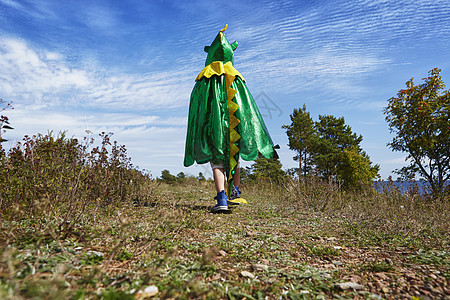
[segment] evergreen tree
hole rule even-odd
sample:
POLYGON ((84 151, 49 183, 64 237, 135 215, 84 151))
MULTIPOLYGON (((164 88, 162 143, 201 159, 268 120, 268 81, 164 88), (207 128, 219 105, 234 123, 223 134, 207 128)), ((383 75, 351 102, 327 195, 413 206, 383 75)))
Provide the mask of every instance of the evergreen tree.
POLYGON ((282 169, 282 165, 279 158, 274 158, 268 159, 260 155, 259 156, 251 167, 250 170, 251 173, 248 176, 249 179, 264 179, 273 181, 279 183, 283 181, 286 177, 286 173, 282 169))
POLYGON ((358 150, 357 146, 351 146, 351 147, 344 149, 344 160, 341 166, 338 174, 343 183, 344 188, 347 189, 359 190, 365 187, 370 187, 372 184, 372 180, 378 175, 379 169, 379 165, 371 165, 370 157, 366 153, 365 151, 358 150))
POLYGON ((362 140, 362 136, 352 132, 351 127, 346 125, 343 117, 337 118, 330 115, 319 115, 319 121, 314 122, 304 104, 303 109, 295 109, 291 117, 292 125, 284 125, 289 139, 289 145, 290 149, 295 150, 298 154, 293 158, 299 161, 299 166, 302 170, 304 175, 313 171, 323 179, 336 181, 348 189, 355 189, 369 185, 378 173, 379 169, 378 165, 373 166, 368 155, 361 149, 360 144, 362 140))
POLYGON ((294 109, 293 113, 290 116, 292 124, 288 125, 284 125, 281 127, 285 129, 289 139, 289 148, 297 152, 297 155, 293 159, 299 162, 299 175, 301 175, 302 169, 305 177, 308 171, 308 165, 310 162, 310 150, 312 146, 315 142, 316 132, 314 127, 314 123, 311 117, 309 112, 306 111, 306 106, 305 103, 301 109, 294 109))
POLYGON ((313 141, 315 142, 312 151, 312 158, 319 176, 325 179, 337 179, 336 176, 342 175, 343 169, 343 165, 346 160, 346 156, 344 150, 353 146, 358 152, 362 151, 359 145, 362 140, 362 136, 352 132, 351 127, 345 124, 345 121, 343 117, 337 118, 330 115, 319 115, 319 121, 315 123, 315 127, 317 134, 317 138, 313 141))
POLYGON ((206 179, 201 171, 200 173, 199 171, 199 174, 197 178, 198 181, 206 181, 206 179))
POLYGON ((161 180, 169 184, 172 184, 176 182, 177 178, 177 177, 171 174, 169 170, 163 170, 161 173, 161 180))

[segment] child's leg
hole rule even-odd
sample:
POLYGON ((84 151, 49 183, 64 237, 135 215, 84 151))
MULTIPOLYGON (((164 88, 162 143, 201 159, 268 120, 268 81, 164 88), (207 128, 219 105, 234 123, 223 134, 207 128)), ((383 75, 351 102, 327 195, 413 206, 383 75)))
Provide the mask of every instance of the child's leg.
POLYGON ((225 176, 224 169, 222 168, 213 168, 213 174, 215 186, 217 192, 221 192, 221 191, 225 190, 225 176))
POLYGON ((238 162, 238 165, 236 169, 233 182, 234 186, 238 187, 239 189, 240 179, 240 165, 238 162))
POLYGON ((223 166, 224 165, 215 165, 211 163, 215 185, 216 190, 217 192, 217 196, 213 198, 216 199, 217 203, 211 210, 212 213, 228 213, 232 212, 228 209, 228 205, 227 196, 225 190, 226 183, 225 180, 225 172, 223 166))
MULTIPOLYGON (((211 163, 211 167, 212 167, 215 186, 217 192, 222 192, 220 191, 225 190, 226 185, 227 186, 226 182, 226 178, 225 171, 223 167, 223 164, 216 165, 211 163)), ((234 186, 239 187, 240 179, 240 165, 239 161, 235 172, 235 173, 233 182, 234 186)))

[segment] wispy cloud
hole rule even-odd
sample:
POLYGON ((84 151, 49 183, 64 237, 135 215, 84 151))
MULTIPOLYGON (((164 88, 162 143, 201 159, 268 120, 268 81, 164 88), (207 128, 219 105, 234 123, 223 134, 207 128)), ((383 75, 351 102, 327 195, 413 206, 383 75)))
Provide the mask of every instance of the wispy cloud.
POLYGON ((7 6, 10 7, 15 8, 13 9, 23 10, 23 6, 16 1, 10 0, 0 0, 0 4, 1 2, 2 4, 7 6))
MULTIPOLYGON (((269 85, 272 90, 282 87, 293 92, 301 92, 308 88, 326 92, 330 97, 346 94, 349 101, 354 93, 360 91, 364 78, 385 72, 397 64, 403 64, 417 58, 398 55, 405 52, 409 49, 422 54, 431 41, 435 42, 439 39, 438 43, 450 51, 450 22, 442 20, 441 26, 432 25, 446 15, 450 15, 450 1, 422 1, 410 0, 398 2, 390 1, 342 1, 333 5, 297 5, 294 9, 290 6, 286 7, 282 3, 272 6, 271 16, 275 21, 269 24, 262 19, 254 25, 237 31, 237 37, 244 39, 245 44, 236 51, 238 69, 245 75, 250 73, 257 85, 269 85)), ((260 18, 268 18, 266 14, 260 18)))
POLYGON ((132 74, 121 74, 113 75, 107 78, 96 78, 96 82, 89 88, 89 95, 92 101, 89 105, 102 106, 108 109, 142 110, 146 110, 150 111, 155 109, 179 107, 187 104, 193 83, 193 79, 187 76, 185 72, 177 71, 171 72, 163 72, 155 74, 146 74, 142 75, 132 74))
POLYGON ((34 134, 26 131, 29 130, 45 132, 48 130, 69 130, 77 134, 83 134, 85 130, 90 130, 95 132, 112 130, 108 128, 118 128, 129 129, 139 127, 145 128, 152 127, 164 127, 185 128, 187 121, 186 117, 173 117, 163 118, 158 115, 149 115, 134 113, 128 113, 118 112, 114 113, 96 112, 92 112, 80 110, 49 110, 47 106, 33 105, 17 105, 14 110, 8 112, 16 125, 16 130, 20 131, 19 135, 28 134, 34 134))
POLYGON ((84 106, 100 108, 108 110, 143 111, 151 111, 155 109, 179 107, 187 104, 193 81, 190 73, 182 69, 157 73, 137 74, 116 73, 105 69, 84 69, 72 67, 67 63, 63 54, 34 49, 25 42, 17 39, 3 38, 0 42, 0 88, 3 93, 2 97, 18 98, 28 104, 39 103, 47 103, 47 105, 55 105, 60 104, 57 98, 62 97, 66 106, 70 100, 84 106), (55 101, 49 101, 49 99, 56 99, 55 101))
POLYGON ((7 38, 5 39, 0 39, 0 74, 0 89, 7 95, 19 95, 26 98, 29 95, 42 95, 50 93, 58 93, 65 89, 86 87, 89 83, 89 76, 84 70, 71 69, 61 60, 62 56, 60 54, 44 51, 40 54, 30 47, 23 41, 15 39, 7 38))

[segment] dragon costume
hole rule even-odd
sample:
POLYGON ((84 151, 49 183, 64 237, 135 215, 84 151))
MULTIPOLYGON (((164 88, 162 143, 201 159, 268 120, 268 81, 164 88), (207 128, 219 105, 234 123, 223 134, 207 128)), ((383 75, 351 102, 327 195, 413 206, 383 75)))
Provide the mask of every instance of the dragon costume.
POLYGON ((184 166, 188 167, 196 162, 200 164, 211 162, 215 164, 223 164, 228 183, 227 194, 231 191, 239 157, 247 161, 254 161, 260 152, 266 159, 276 156, 274 145, 255 102, 246 85, 243 77, 234 67, 234 51, 237 47, 237 42, 230 44, 223 32, 227 29, 227 24, 217 35, 210 46, 206 46, 204 50, 208 53, 204 68, 195 79, 196 83, 191 94, 190 101, 184 161, 184 166))

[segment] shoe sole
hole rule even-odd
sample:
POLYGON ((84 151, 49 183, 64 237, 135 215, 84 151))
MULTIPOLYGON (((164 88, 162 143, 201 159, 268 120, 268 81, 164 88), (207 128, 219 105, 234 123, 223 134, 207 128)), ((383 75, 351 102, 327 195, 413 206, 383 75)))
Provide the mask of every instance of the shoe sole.
POLYGON ((229 207, 227 206, 216 206, 212 208, 210 212, 213 213, 231 213, 231 210, 227 208, 229 207))

